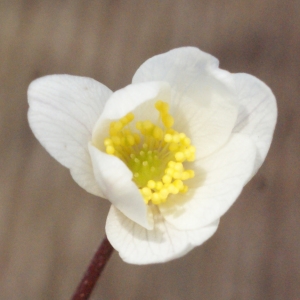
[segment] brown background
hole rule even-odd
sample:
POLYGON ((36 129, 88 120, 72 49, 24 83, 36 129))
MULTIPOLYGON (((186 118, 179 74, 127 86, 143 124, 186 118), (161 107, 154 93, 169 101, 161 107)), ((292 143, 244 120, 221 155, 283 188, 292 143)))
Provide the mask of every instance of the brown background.
POLYGON ((137 67, 149 57, 180 46, 193 45, 218 57, 221 62, 221 67, 230 71, 251 73, 266 82, 273 90, 278 100, 279 118, 274 140, 266 161, 255 178, 247 185, 239 199, 222 219, 219 230, 209 241, 178 260, 159 265, 137 266, 126 264, 114 253, 91 299, 169 300, 196 299, 206 300, 249 299, 273 300, 300 299, 300 180, 300 107, 299 102, 300 80, 300 0, 247 0, 225 1, 220 0, 102 1, 27 1, 1 0, 0 5, 0 168, 0 299, 56 300, 69 298, 104 234, 105 221, 109 206, 108 202, 88 194, 73 182, 68 171, 51 158, 35 139, 28 126, 26 90, 31 80, 47 74, 64 73, 92 77, 115 90, 129 84, 137 67))

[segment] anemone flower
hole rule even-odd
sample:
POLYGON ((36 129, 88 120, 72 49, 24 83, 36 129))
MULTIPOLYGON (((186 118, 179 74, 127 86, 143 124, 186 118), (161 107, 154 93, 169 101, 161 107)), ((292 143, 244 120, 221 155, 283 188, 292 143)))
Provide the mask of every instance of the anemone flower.
POLYGON ((182 256, 211 237, 217 229, 220 218, 235 201, 248 181, 253 177, 263 162, 270 146, 277 117, 277 110, 275 98, 271 91, 262 81, 248 74, 232 74, 218 68, 218 59, 193 47, 183 47, 150 58, 136 71, 131 84, 115 92, 93 79, 68 75, 45 76, 32 82, 28 91, 30 109, 28 115, 30 126, 36 137, 53 157, 70 170, 73 179, 88 192, 107 200, 112 204, 106 222, 106 232, 108 239, 124 261, 135 264, 144 264, 164 262, 182 256))

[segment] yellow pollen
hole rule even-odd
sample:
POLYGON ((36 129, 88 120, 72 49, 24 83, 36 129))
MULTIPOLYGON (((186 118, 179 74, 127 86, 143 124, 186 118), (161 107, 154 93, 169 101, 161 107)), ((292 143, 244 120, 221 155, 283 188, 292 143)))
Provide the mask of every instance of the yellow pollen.
POLYGON ((172 128, 174 124, 174 118, 169 112, 169 104, 162 101, 156 101, 155 106, 159 114, 159 123, 155 124, 149 120, 141 120, 132 124, 135 117, 132 111, 120 119, 110 123, 109 132, 109 137, 104 139, 104 144, 107 154, 113 155, 121 159, 133 173, 133 180, 138 187, 143 198, 146 204, 150 204, 159 205, 167 201, 171 195, 175 195, 179 193, 183 194, 188 191, 188 187, 184 182, 189 179, 193 178, 195 174, 193 170, 186 170, 184 166, 185 162, 191 162, 195 160, 195 148, 191 143, 190 138, 184 133, 178 132, 172 128))
POLYGON ((155 189, 156 185, 155 181, 151 180, 149 180, 147 184, 147 188, 148 187, 151 189, 155 189))
POLYGON ((106 147, 106 152, 109 154, 114 154, 115 152, 115 148, 112 146, 110 145, 106 147))

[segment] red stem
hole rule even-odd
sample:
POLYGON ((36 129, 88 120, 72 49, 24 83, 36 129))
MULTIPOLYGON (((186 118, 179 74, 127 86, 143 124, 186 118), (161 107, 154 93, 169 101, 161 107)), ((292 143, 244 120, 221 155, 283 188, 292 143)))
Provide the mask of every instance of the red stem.
POLYGON ((95 287, 96 283, 102 272, 111 255, 113 251, 113 248, 108 240, 106 236, 105 236, 99 248, 95 254, 91 262, 76 290, 71 300, 85 300, 89 299, 90 295, 95 287))

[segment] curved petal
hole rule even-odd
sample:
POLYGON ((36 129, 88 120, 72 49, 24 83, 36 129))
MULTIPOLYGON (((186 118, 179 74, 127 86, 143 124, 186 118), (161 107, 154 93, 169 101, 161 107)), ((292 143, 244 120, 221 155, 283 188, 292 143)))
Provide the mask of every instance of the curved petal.
POLYGON ((122 161, 116 157, 102 152, 89 143, 89 151, 91 156, 95 177, 98 184, 105 197, 129 218, 135 222, 148 229, 152 229, 153 225, 151 221, 148 217, 148 208, 143 199, 136 185, 132 180, 132 173, 122 161))
POLYGON ((229 208, 235 201, 252 174, 256 153, 256 149, 253 143, 249 137, 238 134, 234 134, 226 145, 217 152, 195 163, 196 171, 196 176, 186 184, 191 188, 187 193, 188 194, 171 196, 166 203, 160 205, 159 208, 165 219, 179 229, 193 229, 205 226, 220 218, 229 208))
POLYGON ((29 107, 28 117, 30 126, 36 137, 49 153, 63 165, 69 169, 75 181, 83 188, 89 192, 99 196, 103 196, 94 178, 91 162, 88 150, 88 143, 91 139, 92 135, 92 129, 96 121, 99 117, 107 100, 112 93, 108 88, 93 79, 67 75, 53 75, 40 78, 31 83, 28 90, 29 107))
POLYGON ((198 77, 206 73, 210 69, 218 67, 219 61, 213 56, 194 47, 181 47, 169 51, 165 53, 154 56, 144 62, 138 69, 133 77, 132 82, 137 83, 151 81, 166 81, 177 87, 187 87, 198 77))
POLYGON ((201 145, 197 151, 197 157, 202 158, 212 153, 224 144, 228 139, 236 121, 237 111, 236 92, 232 74, 218 68, 218 60, 214 57, 193 47, 185 47, 172 50, 166 53, 152 57, 140 66, 133 78, 133 83, 152 81, 165 81, 169 83, 172 89, 172 112, 175 118, 175 128, 178 127, 187 134, 194 135, 201 145))
POLYGON ((208 99, 205 105, 196 101, 192 101, 184 96, 181 102, 176 105, 177 112, 174 116, 175 122, 174 128, 179 132, 183 132, 191 139, 192 143, 196 148, 196 158, 199 159, 207 156, 216 151, 226 143, 230 137, 236 121, 238 110, 237 106, 227 101, 223 98, 216 94, 211 91, 207 91, 207 95, 203 98, 208 99))
POLYGON ((164 81, 169 83, 172 89, 176 90, 180 99, 183 95, 187 96, 197 101, 205 101, 205 99, 199 99, 199 94, 203 91, 212 86, 215 93, 218 93, 224 97, 227 97, 229 102, 235 102, 234 96, 235 90, 234 81, 230 73, 218 68, 219 62, 215 57, 194 47, 181 47, 153 57, 142 64, 136 72, 132 80, 133 83, 138 83, 152 81, 164 81))
POLYGON ((109 132, 109 125, 112 120, 116 120, 121 118, 131 111, 140 118, 148 119, 152 121, 157 120, 158 114, 154 107, 154 103, 157 99, 170 102, 170 88, 168 84, 163 82, 146 82, 148 83, 133 84, 129 85, 124 88, 117 91, 111 96, 106 105, 101 116, 98 120, 93 131, 93 144, 102 150, 104 149, 103 142, 109 132))
POLYGON ((239 111, 237 121, 233 131, 248 135, 251 137, 257 148, 257 155, 254 170, 254 175, 262 164, 270 147, 277 119, 277 106, 275 97, 269 87, 257 78, 248 74, 233 74, 235 81, 239 104, 239 111))
POLYGON ((214 234, 218 226, 219 220, 205 227, 193 230, 178 230, 163 219, 161 215, 156 211, 154 230, 147 230, 132 221, 125 216, 117 209, 113 206, 111 206, 106 223, 106 233, 109 240, 113 247, 118 251, 120 256, 125 262, 135 264, 140 264, 161 263, 180 257, 184 255, 195 247, 202 244, 214 234))

